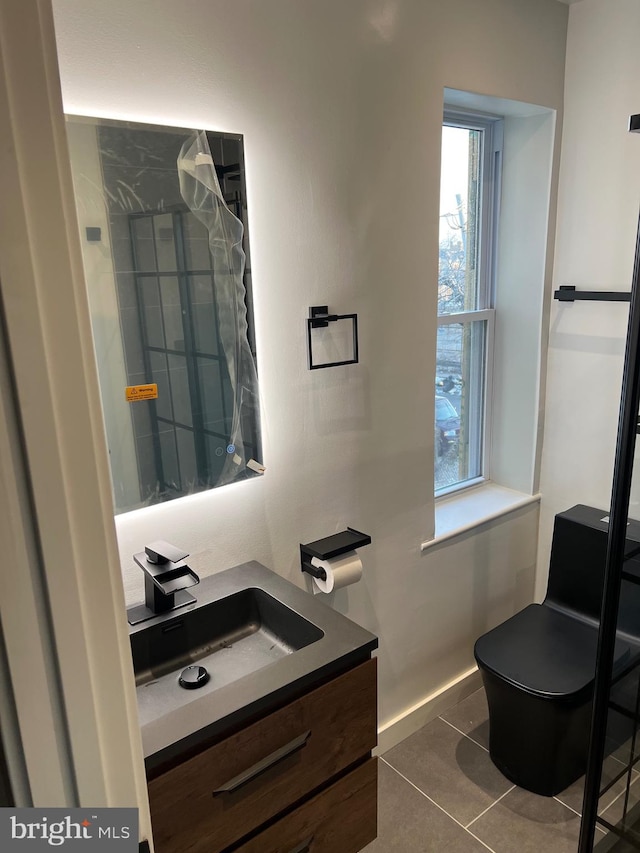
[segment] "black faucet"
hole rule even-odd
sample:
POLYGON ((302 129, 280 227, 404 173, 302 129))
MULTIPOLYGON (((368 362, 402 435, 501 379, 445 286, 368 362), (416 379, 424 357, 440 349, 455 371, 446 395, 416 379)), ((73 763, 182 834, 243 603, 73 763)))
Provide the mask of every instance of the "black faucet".
POLYGON ((127 610, 128 622, 133 625, 163 613, 179 608, 196 600, 186 589, 199 583, 199 577, 184 561, 189 553, 163 540, 158 540, 145 547, 145 551, 134 555, 134 561, 144 571, 145 587, 145 604, 134 607, 127 610))

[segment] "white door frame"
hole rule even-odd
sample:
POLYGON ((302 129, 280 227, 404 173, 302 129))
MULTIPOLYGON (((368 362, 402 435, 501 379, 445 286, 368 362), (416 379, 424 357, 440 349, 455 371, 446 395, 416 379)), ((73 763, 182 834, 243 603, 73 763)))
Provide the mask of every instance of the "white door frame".
MULTIPOLYGON (((11 436, 11 427, 0 429, 0 460, 5 476, 0 481, 0 500, 9 500, 12 511, 2 522, 0 536, 8 535, 14 571, 0 558, 0 611, 23 743, 43 742, 25 758, 34 805, 139 806, 141 838, 150 837, 148 805, 123 589, 112 508, 110 478, 67 149, 50 0, 0 0, 0 293, 5 320, 20 434, 11 436), (18 684, 19 667, 33 666, 37 685, 18 684), (49 609, 48 625, 38 621, 38 608, 49 609), (15 453, 20 443, 29 481, 15 453), (51 684, 45 691, 39 674, 51 684)), ((11 401, 5 398, 0 413, 11 421, 11 401)))

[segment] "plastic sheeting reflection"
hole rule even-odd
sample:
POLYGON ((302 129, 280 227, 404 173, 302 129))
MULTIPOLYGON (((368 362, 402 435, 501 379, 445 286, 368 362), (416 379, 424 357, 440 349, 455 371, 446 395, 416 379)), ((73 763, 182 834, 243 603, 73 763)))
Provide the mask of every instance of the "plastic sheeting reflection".
POLYGON ((192 213, 207 228, 215 284, 214 295, 218 319, 219 336, 228 371, 232 397, 231 427, 225 462, 216 485, 222 485, 237 479, 239 472, 252 462, 249 471, 255 471, 255 460, 251 458, 252 438, 259 423, 259 405, 257 375, 254 359, 249 345, 245 287, 243 281, 245 262, 245 254, 242 247, 243 224, 229 209, 223 198, 206 134, 201 131, 193 134, 183 145, 177 161, 181 195, 192 213))

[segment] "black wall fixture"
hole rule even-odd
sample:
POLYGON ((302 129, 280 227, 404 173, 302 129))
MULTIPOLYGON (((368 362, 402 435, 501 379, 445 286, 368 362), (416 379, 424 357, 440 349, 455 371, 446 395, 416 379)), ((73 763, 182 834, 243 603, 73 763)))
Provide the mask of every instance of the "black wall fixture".
POLYGON ((612 301, 631 302, 631 291, 578 291, 575 286, 566 285, 560 287, 554 293, 554 299, 563 302, 586 301, 612 301))
POLYGON ((310 370, 319 369, 343 365, 359 363, 358 341, 357 314, 329 314, 328 305, 310 307, 307 322, 307 333, 308 365, 310 370), (313 356, 313 330, 327 327, 331 324, 345 320, 352 320, 352 343, 353 355, 350 359, 317 363, 313 356))
POLYGON ((310 562, 314 557, 320 560, 328 560, 357 549, 371 543, 371 536, 348 527, 345 531, 340 532, 307 544, 300 543, 301 571, 306 572, 314 577, 325 580, 327 575, 324 569, 315 566, 310 562))

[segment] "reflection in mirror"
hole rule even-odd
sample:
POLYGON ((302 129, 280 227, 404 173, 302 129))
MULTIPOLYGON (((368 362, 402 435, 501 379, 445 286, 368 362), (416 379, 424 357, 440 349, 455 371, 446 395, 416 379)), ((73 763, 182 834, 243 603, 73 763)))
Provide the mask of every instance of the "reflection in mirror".
POLYGON ((251 288, 242 136, 81 117, 67 117, 68 139, 112 477, 115 513, 127 511, 257 475, 262 472, 257 378, 251 304, 251 288))

